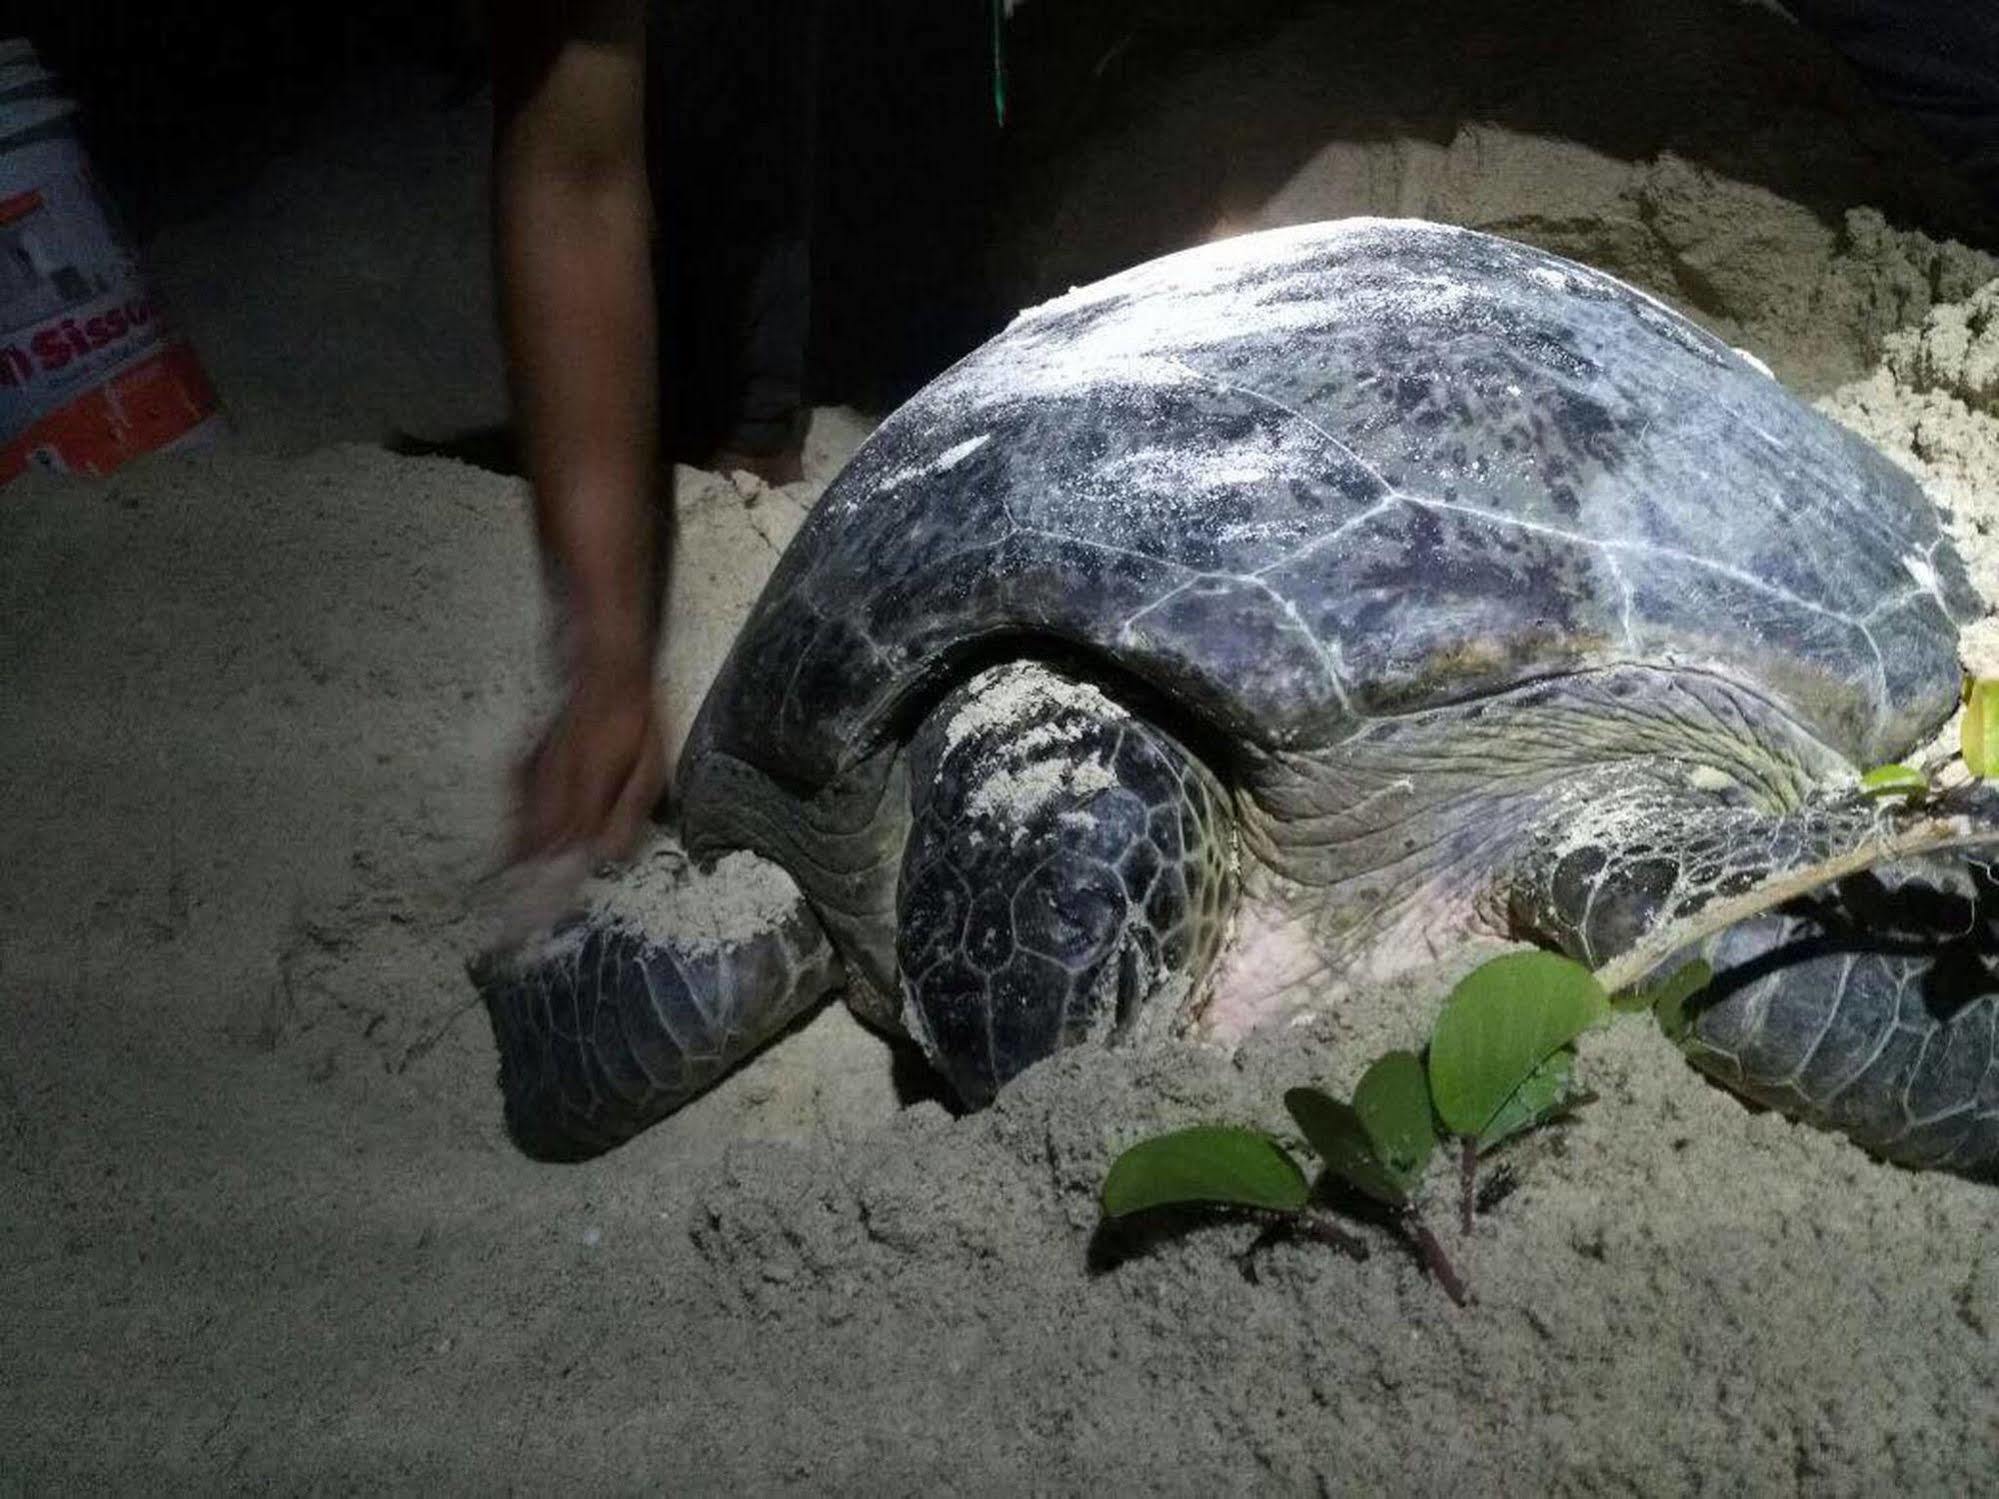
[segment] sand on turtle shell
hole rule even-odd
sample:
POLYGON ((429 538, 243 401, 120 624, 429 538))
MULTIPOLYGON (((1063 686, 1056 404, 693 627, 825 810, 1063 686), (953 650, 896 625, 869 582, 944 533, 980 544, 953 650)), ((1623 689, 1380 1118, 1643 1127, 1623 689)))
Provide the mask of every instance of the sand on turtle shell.
MULTIPOLYGON (((1067 1055, 1028 1072, 990 1112, 954 1120, 836 1007, 664 1125, 603 1162, 552 1170, 522 1160, 504 1141, 492 1046, 461 970, 478 937, 463 892, 494 866, 507 767, 546 702, 537 578, 518 484, 457 464, 353 445, 279 461, 239 449, 143 464, 101 485, 24 480, 0 495, 0 1490, 854 1492, 1998 1493, 1999 1209, 1989 1188, 1879 1166, 1836 1138, 1756 1112, 1704 1082, 1636 1021, 1590 1038, 1584 1080, 1603 1096, 1572 1125, 1521 1143, 1517 1181, 1466 1242, 1435 1218, 1479 1301, 1458 1312, 1388 1235, 1357 1265, 1315 1245, 1277 1245, 1241 1272, 1252 1229, 1202 1222, 1138 1251, 1098 1239, 1094 1190, 1113 1152, 1142 1132, 1195 1119, 1258 1121, 1282 1132, 1281 1088, 1351 1085, 1361 1065, 1420 1036, 1450 971, 1409 979, 1236 1057, 1185 1048, 1067 1055)), ((1124 202, 1130 235, 1097 233, 1088 215, 1051 216, 1021 258, 1048 260, 1056 289, 1213 229, 1198 188, 1244 159, 1216 141, 1212 116, 1276 131, 1299 123, 1285 85, 1316 76, 1325 121, 1275 184, 1306 217, 1324 210, 1434 213, 1513 231, 1633 277, 1756 352, 1890 450, 1899 450, 1954 507, 1976 583, 1999 595, 1998 522, 1976 385, 1922 372, 1971 367, 1946 312, 1993 275, 1980 253, 1916 235, 1934 166, 1804 42, 1742 29, 1730 6, 1571 3, 1545 29, 1482 1, 1329 7, 1338 55, 1297 48, 1297 67, 1226 50, 1165 81, 1130 119, 1078 136, 1105 188, 1070 204, 1124 202), (1577 142, 1603 122, 1678 110, 1704 139, 1577 142), (1876 344, 1944 307, 1942 345, 1900 368, 1876 344), (1794 193, 1766 169, 1801 160, 1820 174, 1794 193)), ((469 204, 483 131, 450 129, 468 156, 416 177, 389 177, 372 116, 315 172, 309 147, 240 213, 179 235, 211 264, 196 275, 161 241, 156 262, 246 426, 244 448, 283 451, 331 431, 373 435, 411 394, 402 317, 375 316, 336 360, 299 360, 381 289, 477 252, 469 204)), ((808 494, 688 479, 666 689, 677 726, 808 494)), ((441 365, 419 364, 446 429, 498 388, 468 334, 441 365)), ((445 322, 484 327, 476 288, 445 322)))

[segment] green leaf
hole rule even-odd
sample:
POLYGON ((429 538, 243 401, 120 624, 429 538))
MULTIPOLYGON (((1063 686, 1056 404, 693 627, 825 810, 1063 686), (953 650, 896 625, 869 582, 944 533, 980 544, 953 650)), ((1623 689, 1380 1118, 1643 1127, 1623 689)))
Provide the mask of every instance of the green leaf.
POLYGON ((1653 1012, 1664 1034, 1676 1043, 1683 1039, 1691 1028, 1692 1018, 1688 1011, 1688 1003, 1713 981, 1713 970, 1706 962, 1697 960, 1686 965, 1661 983, 1647 991, 1651 995, 1653 1012))
POLYGON ((1860 783, 1863 793, 1871 797, 1883 797, 1893 795, 1925 795, 1929 789, 1928 780, 1921 772, 1905 764, 1895 763, 1876 767, 1862 776, 1860 783))
POLYGON ((1542 1062, 1608 1013, 1608 999, 1587 967, 1547 951, 1506 954, 1482 964, 1456 986, 1435 1026, 1429 1051, 1429 1078, 1436 1111, 1453 1134, 1481 1137, 1507 1102, 1542 1062))
POLYGON ((1105 1216, 1116 1218, 1150 1208, 1174 1204, 1213 1203, 1288 1211, 1302 1209, 1310 1194, 1303 1171, 1276 1141, 1259 1131, 1229 1126, 1195 1126, 1145 1140, 1124 1151, 1112 1164, 1100 1195, 1105 1216))
POLYGON ((1984 779, 1999 770, 1999 680, 1979 679, 1970 685, 1961 727, 1961 749, 1965 764, 1973 775, 1984 779))
POLYGON ((1686 1001, 1708 985, 1713 980, 1713 970, 1704 960, 1694 959, 1666 975, 1635 984, 1612 996, 1610 1002, 1613 1009, 1627 1014, 1647 1010, 1659 1011, 1662 1006, 1683 1007, 1686 1001))
POLYGON ((1328 1170, 1365 1195, 1391 1207, 1399 1208, 1407 1205, 1410 1196, 1403 1182, 1381 1160, 1357 1110, 1317 1089, 1302 1087, 1287 1090, 1283 1102, 1309 1143, 1325 1162, 1328 1170))
POLYGON ((1573 1080, 1575 1053, 1572 1047, 1563 1047, 1552 1053, 1539 1064, 1507 1100, 1477 1139, 1476 1149, 1482 1154, 1511 1138, 1544 1122, 1560 1112, 1574 1096, 1573 1080))
POLYGON ((1409 1190, 1419 1181, 1438 1142, 1428 1082, 1421 1060, 1411 1051, 1392 1051, 1379 1058, 1362 1077, 1354 1092, 1353 1105, 1379 1162, 1409 1190))

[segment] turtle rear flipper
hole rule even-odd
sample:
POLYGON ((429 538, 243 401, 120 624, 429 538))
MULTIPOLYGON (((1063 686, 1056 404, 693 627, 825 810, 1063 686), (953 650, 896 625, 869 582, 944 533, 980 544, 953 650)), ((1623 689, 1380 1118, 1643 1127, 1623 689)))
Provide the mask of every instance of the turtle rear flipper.
POLYGON ((1695 1063, 1746 1096, 1823 1127, 1835 1128, 1887 1159, 1981 1175, 1999 1174, 1999 984, 1987 962, 1999 952, 1990 918, 1999 912, 1979 851, 1999 848, 1999 797, 1982 787, 1912 810, 1847 797, 1775 815, 1654 784, 1628 784, 1599 798, 1540 840, 1514 873, 1508 898, 1515 930, 1589 963, 1612 990, 1630 986, 1673 961, 1701 955, 1715 968, 1716 980, 1689 1004, 1682 1043, 1695 1063))
POLYGON ((497 1040, 506 1129, 524 1154, 545 1162, 586 1160, 622 1144, 712 1086, 834 988, 841 979, 842 965, 820 923, 794 887, 791 906, 740 937, 651 930, 640 920, 599 905, 530 947, 477 957, 469 970, 489 1013, 497 1040))
POLYGON ((1952 1169, 1975 1175, 1999 1175, 1999 889, 1987 867, 1963 858, 1936 858, 1877 867, 1768 915, 1732 927, 1710 940, 1706 955, 1719 976, 1689 1009, 1682 1043, 1693 1061, 1716 1079, 1759 1102, 1842 1131, 1881 1155, 1914 1166, 1952 1169))

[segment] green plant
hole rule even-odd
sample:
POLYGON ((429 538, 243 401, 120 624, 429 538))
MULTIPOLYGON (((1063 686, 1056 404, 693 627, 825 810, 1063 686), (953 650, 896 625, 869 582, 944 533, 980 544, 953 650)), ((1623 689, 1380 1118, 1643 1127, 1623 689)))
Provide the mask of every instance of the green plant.
POLYGON ((1311 1195, 1304 1173, 1277 1142, 1259 1131, 1224 1125, 1194 1126, 1147 1139, 1128 1149, 1115 1161, 1102 1190, 1103 1207, 1108 1216, 1119 1217, 1156 1207, 1197 1202, 1209 1202, 1281 1212, 1301 1211, 1311 1195))
POLYGON ((1677 1044, 1688 1033, 1692 1018, 1687 1009, 1688 1002, 1711 982, 1714 972, 1705 961, 1694 960, 1642 991, 1644 1006, 1653 1012, 1664 1034, 1677 1044))
POLYGON ((1926 797, 1930 789, 1928 779, 1922 772, 1906 764, 1892 763, 1872 769, 1862 776, 1860 784, 1863 794, 1872 797, 1906 795, 1920 800, 1926 797))
POLYGON ((1506 1142, 1589 1101, 1575 1083, 1575 1039, 1615 1009, 1656 1008, 1681 1020, 1686 1000, 1712 977, 1703 963, 1688 964, 1660 983, 1612 1000, 1588 969, 1556 954, 1521 951, 1485 962, 1453 989, 1436 1022, 1425 1055, 1395 1050, 1374 1061, 1347 1103, 1311 1086, 1289 1089, 1283 1102, 1304 1139, 1325 1165, 1314 1185, 1280 1143, 1261 1131, 1231 1126, 1198 1126, 1139 1142, 1113 1162, 1102 1192, 1103 1211, 1110 1219, 1169 1205, 1204 1203, 1251 1212, 1354 1252, 1356 1242, 1327 1218, 1327 1186, 1338 1183, 1380 1208, 1455 1302, 1468 1299, 1463 1283, 1422 1215, 1425 1174, 1444 1134, 1458 1140, 1462 1228, 1471 1232, 1477 1159, 1506 1142))
POLYGON ((1587 967, 1559 955, 1538 951, 1508 954, 1481 965, 1455 987, 1433 1031, 1428 1054, 1428 1078, 1438 1117, 1459 1142, 1462 1228, 1468 1234, 1472 1227, 1476 1166, 1479 1155, 1575 1106, 1573 1040, 1610 1013, 1609 997, 1587 967))
POLYGON ((1426 1168, 1438 1142, 1430 1089, 1421 1060, 1411 1051, 1393 1051, 1379 1058, 1361 1078, 1350 1105, 1317 1089, 1301 1086, 1287 1091, 1283 1102, 1309 1145, 1324 1159, 1328 1173, 1387 1211, 1391 1221, 1418 1252, 1428 1269, 1457 1305, 1469 1300, 1462 1280, 1420 1213, 1420 1189, 1426 1168))
MULTIPOLYGON (((1999 774, 1999 680, 1965 676, 1961 696, 1963 712, 1959 727, 1959 755, 1970 775, 1983 780, 1999 774)), ((1918 805, 1929 801, 1934 791, 1929 774, 1919 767, 1897 762, 1871 768, 1860 777, 1859 788, 1863 796, 1875 798, 1903 797, 1918 805)))
POLYGON ((1966 686, 1964 713, 1960 731, 1960 747, 1965 765, 1975 777, 1986 778, 1999 770, 1999 679, 1970 679, 1966 686))

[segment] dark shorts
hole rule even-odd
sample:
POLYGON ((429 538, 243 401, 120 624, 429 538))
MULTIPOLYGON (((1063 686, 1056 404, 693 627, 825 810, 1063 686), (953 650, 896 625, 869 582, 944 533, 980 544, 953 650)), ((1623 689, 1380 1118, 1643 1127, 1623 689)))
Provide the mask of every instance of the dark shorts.
POLYGON ((797 442, 812 398, 889 408, 993 331, 1000 319, 985 277, 1000 142, 994 107, 992 12, 984 0, 877 0, 833 9, 831 0, 651 0, 649 47, 650 162, 656 206, 665 445, 672 457, 701 460, 723 447, 764 456, 797 442))
POLYGON ((698 462, 720 448, 767 456, 802 439, 811 303, 811 245, 824 0, 654 0, 648 19, 648 147, 655 208, 663 437, 667 457, 698 462))

